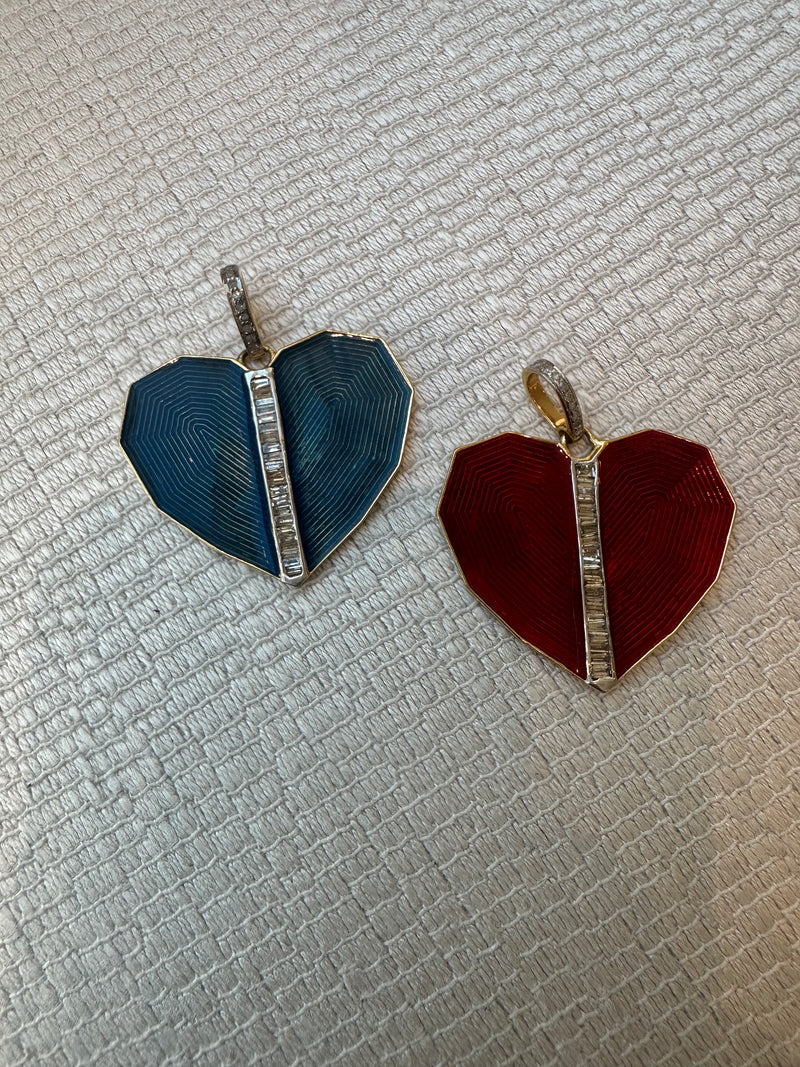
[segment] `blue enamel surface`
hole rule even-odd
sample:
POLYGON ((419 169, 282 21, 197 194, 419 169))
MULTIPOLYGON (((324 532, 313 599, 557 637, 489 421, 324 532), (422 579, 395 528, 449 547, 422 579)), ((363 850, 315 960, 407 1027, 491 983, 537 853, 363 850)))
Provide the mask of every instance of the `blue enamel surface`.
POLYGON ((219 549, 275 575, 279 571, 259 460, 242 365, 226 359, 182 357, 133 383, 130 390, 121 433, 120 442, 148 492, 162 511, 219 549))
POLYGON ((400 462, 413 391, 382 340, 356 337, 324 331, 281 351, 273 365, 288 455, 290 476, 307 565, 312 570, 364 517, 400 462))

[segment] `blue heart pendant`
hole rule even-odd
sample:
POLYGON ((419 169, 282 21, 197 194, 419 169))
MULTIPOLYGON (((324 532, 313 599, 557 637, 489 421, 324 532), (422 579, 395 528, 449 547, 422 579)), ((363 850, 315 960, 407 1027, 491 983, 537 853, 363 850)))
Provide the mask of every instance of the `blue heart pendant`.
POLYGON ((413 389, 384 342, 378 338, 328 331, 319 332, 276 353, 260 341, 238 268, 231 265, 221 272, 245 347, 241 358, 180 357, 131 384, 119 442, 147 492, 160 510, 212 546, 293 585, 299 584, 362 522, 400 464, 408 425, 413 389))

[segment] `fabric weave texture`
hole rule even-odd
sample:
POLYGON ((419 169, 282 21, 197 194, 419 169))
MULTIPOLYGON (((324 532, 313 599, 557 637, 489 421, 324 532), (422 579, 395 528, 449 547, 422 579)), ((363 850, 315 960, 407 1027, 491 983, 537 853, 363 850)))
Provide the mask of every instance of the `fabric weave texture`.
POLYGON ((257 1065, 793 1067, 800 1063, 799 478, 794 448, 800 397, 798 113, 800 14, 796 0, 464 0, 275 0, 5 0, 0 6, 0 325, 3 339, 0 750, 0 1065, 257 1065), (521 644, 464 587, 434 513, 453 449, 506 430, 550 437, 520 383, 522 366, 551 358, 577 387, 590 428, 604 438, 653 427, 709 446, 739 507, 721 578, 680 631, 604 697, 521 644), (401 470, 364 524, 296 591, 215 552, 154 510, 116 443, 129 383, 179 355, 235 356, 240 350, 218 269, 240 262, 264 339, 277 349, 325 327, 385 337, 416 392, 401 470))

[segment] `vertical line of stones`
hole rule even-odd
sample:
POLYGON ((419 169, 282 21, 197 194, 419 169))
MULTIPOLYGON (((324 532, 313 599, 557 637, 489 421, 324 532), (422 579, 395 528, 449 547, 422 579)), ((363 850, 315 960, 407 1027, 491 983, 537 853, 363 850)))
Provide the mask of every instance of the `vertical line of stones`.
POLYGON ((598 482, 597 457, 584 461, 572 459, 572 470, 580 556, 587 666, 587 681, 602 689, 609 688, 616 679, 613 652, 609 627, 605 582, 600 536, 597 486, 598 482))
POLYGON ((247 376, 268 501, 281 578, 291 584, 299 584, 308 574, 303 553, 292 492, 280 414, 273 373, 269 368, 250 372, 247 376))

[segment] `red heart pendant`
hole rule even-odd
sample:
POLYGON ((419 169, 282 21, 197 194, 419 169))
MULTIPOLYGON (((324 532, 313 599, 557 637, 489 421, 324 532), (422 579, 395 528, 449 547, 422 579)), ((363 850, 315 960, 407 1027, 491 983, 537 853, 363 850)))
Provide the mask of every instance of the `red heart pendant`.
POLYGON ((585 428, 577 398, 565 378, 545 360, 522 372, 529 394, 561 436, 558 444, 509 432, 456 450, 440 501, 439 517, 468 587, 520 638, 595 687, 606 690, 677 628, 717 579, 735 514, 735 503, 707 447, 652 429, 609 441, 598 440, 585 428), (562 401, 559 409, 542 386, 544 380, 562 401), (587 453, 575 457, 569 448, 582 442, 587 453))

